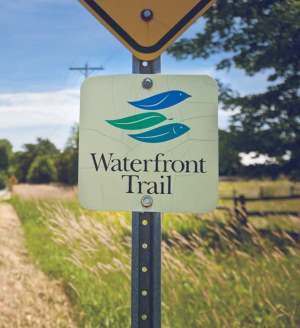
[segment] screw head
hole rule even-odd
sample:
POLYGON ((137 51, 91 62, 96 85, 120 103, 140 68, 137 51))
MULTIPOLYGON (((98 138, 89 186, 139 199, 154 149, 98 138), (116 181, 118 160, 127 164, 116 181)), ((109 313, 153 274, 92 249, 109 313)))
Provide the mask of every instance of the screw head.
POLYGON ((148 295, 148 291, 146 290, 142 290, 142 293, 141 291, 142 296, 146 297, 148 295))
POLYGON ((143 88, 146 89, 151 89, 153 86, 153 80, 150 78, 145 78, 142 83, 143 88))
POLYGON ((148 22, 153 19, 153 17, 154 15, 152 10, 148 8, 143 10, 142 10, 141 14, 141 18, 145 21, 148 22))
POLYGON ((146 321, 148 318, 149 317, 145 314, 142 314, 141 319, 144 321, 146 321))
POLYGON ((144 208, 148 208, 152 206, 153 204, 153 199, 150 195, 146 195, 142 197, 141 202, 141 203, 144 208))

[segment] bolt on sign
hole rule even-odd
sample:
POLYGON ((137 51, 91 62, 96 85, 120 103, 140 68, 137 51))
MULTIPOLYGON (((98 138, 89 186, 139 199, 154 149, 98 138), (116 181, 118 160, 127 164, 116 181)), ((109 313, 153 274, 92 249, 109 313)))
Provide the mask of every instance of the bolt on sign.
POLYGON ((152 60, 156 58, 172 44, 193 22, 207 11, 216 0, 126 0, 79 0, 83 5, 111 32, 138 58, 142 60, 152 60))
POLYGON ((79 175, 79 191, 81 203, 84 207, 97 210, 127 210, 157 212, 208 212, 216 207, 218 195, 218 119, 217 115, 218 99, 216 82, 208 76, 148 75, 125 75, 121 76, 94 77, 85 81, 81 90, 79 175))

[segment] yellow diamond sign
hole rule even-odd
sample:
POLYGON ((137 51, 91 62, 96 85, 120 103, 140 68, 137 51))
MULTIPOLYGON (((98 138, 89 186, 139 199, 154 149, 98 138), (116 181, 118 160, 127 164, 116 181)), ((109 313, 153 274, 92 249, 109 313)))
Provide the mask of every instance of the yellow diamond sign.
POLYGON ((142 60, 152 60, 156 58, 182 34, 194 21, 208 10, 215 0, 126 0, 80 0, 81 3, 108 29, 138 58, 142 60))

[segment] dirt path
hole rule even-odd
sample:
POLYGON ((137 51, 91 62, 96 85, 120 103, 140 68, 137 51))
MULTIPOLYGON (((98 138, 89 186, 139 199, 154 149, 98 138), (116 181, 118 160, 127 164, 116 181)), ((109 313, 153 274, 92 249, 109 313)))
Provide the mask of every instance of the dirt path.
POLYGON ((48 185, 37 185, 23 184, 19 184, 13 187, 15 188, 13 193, 19 196, 23 199, 57 199, 61 200, 74 199, 77 193, 77 187, 68 187, 50 184, 48 185))
POLYGON ((12 206, 6 203, 0 203, 0 328, 44 328, 75 327, 71 319, 68 301, 61 288, 56 282, 50 280, 31 263, 25 248, 23 234, 20 222, 12 206))

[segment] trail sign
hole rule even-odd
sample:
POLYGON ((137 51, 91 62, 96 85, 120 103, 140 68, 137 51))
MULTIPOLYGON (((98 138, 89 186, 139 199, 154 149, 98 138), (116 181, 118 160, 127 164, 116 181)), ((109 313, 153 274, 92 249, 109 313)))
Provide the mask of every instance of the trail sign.
POLYGON ((182 34, 194 21, 208 10, 215 0, 153 0, 149 1, 145 0, 79 0, 83 5, 111 32, 138 58, 144 60, 152 60, 156 58, 182 34))
POLYGON ((159 212, 205 212, 215 209, 217 201, 218 177, 218 142, 217 111, 218 99, 216 82, 207 76, 146 75, 133 75, 98 77, 90 78, 84 82, 81 92, 79 178, 79 191, 81 203, 86 208, 101 210, 119 210, 159 212))

